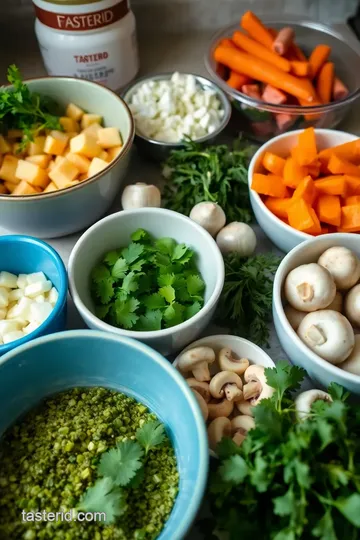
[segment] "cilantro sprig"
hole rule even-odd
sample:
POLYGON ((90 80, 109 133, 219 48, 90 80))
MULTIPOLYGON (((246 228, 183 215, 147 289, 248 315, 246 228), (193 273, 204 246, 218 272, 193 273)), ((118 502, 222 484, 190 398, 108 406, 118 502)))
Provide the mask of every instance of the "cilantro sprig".
POLYGON ((203 307, 205 284, 196 266, 194 251, 184 244, 179 244, 171 238, 152 239, 148 232, 139 228, 131 237, 132 242, 126 247, 106 253, 101 263, 91 271, 91 290, 96 305, 95 310, 98 317, 117 327, 141 331, 151 331, 172 327, 192 317, 203 307))
POLYGON ((305 420, 299 421, 295 413, 293 392, 298 390, 305 375, 304 369, 289 366, 286 362, 278 362, 276 368, 265 370, 267 381, 275 390, 273 397, 260 402, 254 409, 255 428, 249 432, 243 444, 239 447, 230 439, 222 439, 217 448, 219 459, 214 465, 214 470, 209 483, 209 491, 213 514, 212 530, 226 530, 230 540, 241 538, 245 540, 298 540, 302 539, 339 540, 346 538, 357 540, 360 536, 360 414, 357 406, 347 402, 348 395, 338 384, 332 383, 328 390, 333 402, 318 401, 313 404, 311 412, 305 420))

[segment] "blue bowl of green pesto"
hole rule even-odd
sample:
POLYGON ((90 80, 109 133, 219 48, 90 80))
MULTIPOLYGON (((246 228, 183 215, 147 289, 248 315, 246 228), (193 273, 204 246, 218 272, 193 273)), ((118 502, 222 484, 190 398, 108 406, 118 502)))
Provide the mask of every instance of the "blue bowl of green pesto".
POLYGON ((183 378, 164 357, 146 345, 128 338, 91 330, 76 330, 40 337, 0 357, 0 539, 5 540, 113 540, 180 540, 185 537, 195 518, 202 500, 206 484, 209 458, 205 425, 195 397, 183 378))

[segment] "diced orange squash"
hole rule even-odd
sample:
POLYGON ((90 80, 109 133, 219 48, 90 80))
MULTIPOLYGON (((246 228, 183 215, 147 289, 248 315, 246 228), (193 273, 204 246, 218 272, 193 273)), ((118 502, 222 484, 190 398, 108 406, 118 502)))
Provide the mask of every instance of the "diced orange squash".
POLYGON ((298 143, 291 151, 292 156, 300 166, 304 166, 309 165, 315 161, 317 157, 317 149, 315 131, 313 127, 309 127, 300 133, 298 137, 298 143))
POLYGON ((360 195, 352 195, 354 196, 346 197, 344 201, 344 206, 348 206, 360 204, 360 195))
POLYGON ((19 160, 17 157, 7 154, 9 155, 5 155, 0 169, 0 179, 14 184, 18 184, 20 180, 16 177, 16 173, 17 165, 19 160))
POLYGON ((97 157, 95 157, 91 162, 87 174, 88 178, 97 174, 103 170, 108 166, 108 162, 101 159, 97 157))
POLYGON ((350 162, 354 164, 360 164, 360 139, 355 139, 355 140, 336 146, 328 148, 323 150, 319 153, 318 157, 322 163, 327 164, 330 159, 332 154, 336 154, 337 156, 350 162))
MULTIPOLYGON (((5 187, 9 193, 12 193, 18 184, 16 184, 9 182, 5 182, 5 187)), ((20 183, 20 181, 17 182, 20 183)))
POLYGON ((265 202, 265 206, 275 215, 280 218, 285 218, 287 221, 287 211, 292 199, 290 198, 282 198, 268 197, 265 202))
POLYGON ((123 143, 118 129, 114 127, 108 127, 106 128, 102 128, 98 130, 97 135, 97 142, 102 148, 106 149, 119 146, 123 143))
POLYGON ((85 134, 92 135, 97 141, 97 136, 100 129, 101 131, 102 127, 99 123, 96 122, 91 124, 88 127, 82 130, 82 133, 87 133, 85 134))
POLYGON ((43 192, 46 193, 51 192, 59 190, 58 189, 54 183, 52 182, 50 182, 46 188, 45 188, 43 192))
POLYGON ((88 170, 90 165, 90 160, 86 157, 80 154, 76 154, 70 152, 66 154, 66 159, 75 165, 81 174, 86 173, 87 173, 88 170))
POLYGON ((25 160, 35 164, 42 168, 46 169, 48 167, 51 160, 51 156, 44 154, 37 154, 39 155, 34 155, 26 157, 25 160))
POLYGON ((316 192, 315 184, 311 176, 306 176, 299 184, 292 196, 292 200, 300 199, 301 198, 305 200, 312 207, 317 195, 317 190, 316 192))
POLYGON ((34 137, 34 141, 31 141, 28 146, 28 152, 29 156, 39 155, 44 153, 44 149, 46 137, 44 136, 36 136, 38 137, 34 137))
POLYGON ((338 177, 334 175, 316 180, 315 185, 318 192, 324 194, 339 195, 343 197, 347 197, 347 190, 348 190, 346 181, 344 176, 339 175, 338 177))
POLYGON ((64 117, 60 117, 59 122, 62 127, 66 133, 73 132, 79 132, 80 130, 80 126, 78 122, 72 118, 65 116, 64 117))
POLYGON ((97 114, 86 113, 82 115, 81 122, 81 129, 84 129, 90 126, 91 124, 96 123, 101 124, 102 122, 102 116, 101 116, 97 114))
POLYGON ((8 141, 7 142, 3 135, 0 135, 0 153, 3 154, 7 153, 11 151, 11 146, 8 141))
POLYGON ((267 175, 256 173, 253 176, 251 188, 258 193, 264 195, 268 195, 274 197, 284 198, 289 196, 289 193, 285 185, 284 185, 282 177, 270 174, 271 175, 267 175))
POLYGON ((52 182, 56 185, 58 189, 62 189, 66 187, 69 183, 76 179, 79 173, 79 169, 72 163, 65 158, 64 158, 62 162, 55 165, 49 173, 49 176, 52 182))
POLYGON ((85 155, 86 157, 93 158, 98 156, 102 151, 101 147, 97 144, 96 139, 92 136, 86 133, 82 133, 70 140, 70 152, 85 155))
POLYGON ((9 129, 7 133, 7 138, 10 139, 21 139, 23 135, 23 130, 19 129, 9 129))
POLYGON ((360 195, 360 178, 347 175, 345 175, 345 178, 347 186, 347 196, 356 195, 360 195))
POLYGON ((340 197, 337 195, 330 195, 324 194, 319 196, 316 205, 316 209, 317 215, 320 221, 328 224, 336 226, 340 226, 341 222, 341 208, 340 197))
POLYGON ((314 179, 318 178, 320 174, 321 166, 321 164, 319 160, 315 160, 313 163, 307 166, 306 167, 307 173, 314 179))
POLYGON ((68 142, 69 138, 67 134, 56 130, 52 130, 46 138, 44 148, 44 153, 48 154, 61 155, 63 154, 68 142))
POLYGON ((313 225, 309 228, 308 229, 304 229, 303 232, 313 235, 317 235, 321 234, 321 225, 319 220, 313 208, 309 208, 309 212, 311 217, 313 221, 313 225))
POLYGON ((84 111, 81 108, 76 105, 72 103, 69 103, 66 109, 66 116, 71 118, 75 120, 75 121, 79 121, 82 117, 84 115, 84 111))
POLYGON ((44 188, 48 185, 49 181, 48 174, 44 169, 33 163, 20 159, 17 166, 16 173, 16 177, 30 184, 34 187, 39 187, 44 188))
POLYGON ((7 194, 8 192, 4 184, 2 183, 0 183, 0 194, 7 194))
POLYGON ((360 232, 360 206, 358 203, 357 205, 343 206, 341 212, 342 210, 341 230, 345 232, 360 232))
POLYGON ((287 186, 294 189, 298 186, 302 179, 308 175, 306 168, 300 166, 292 157, 288 157, 286 160, 283 172, 283 183, 287 186))
POLYGON ((123 146, 122 145, 117 147, 111 148, 108 151, 108 160, 111 161, 115 159, 121 152, 123 148, 123 146))
POLYGON ((294 228, 301 231, 306 231, 310 229, 315 226, 315 224, 311 210, 313 209, 303 199, 297 199, 290 205, 288 211, 288 215, 289 225, 294 228))
POLYGON ((12 191, 12 195, 16 196, 33 195, 38 193, 38 192, 35 187, 29 184, 25 181, 21 181, 15 188, 13 192, 12 191))
POLYGON ((336 154, 332 154, 328 163, 327 167, 332 174, 345 174, 357 177, 360 177, 360 168, 356 165, 353 164, 349 161, 339 158, 336 154))
POLYGON ((263 155, 262 163, 265 169, 266 169, 271 173, 282 177, 285 164, 285 159, 282 158, 273 153, 269 152, 265 152, 264 157, 263 155))

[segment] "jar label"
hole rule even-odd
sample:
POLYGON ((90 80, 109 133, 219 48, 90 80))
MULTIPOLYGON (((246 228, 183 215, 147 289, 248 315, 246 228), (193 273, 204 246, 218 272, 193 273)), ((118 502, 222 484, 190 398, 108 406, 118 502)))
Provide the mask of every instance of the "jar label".
POLYGON ((94 30, 105 27, 118 21, 127 15, 129 9, 127 0, 122 0, 115 5, 111 7, 93 12, 80 14, 68 13, 56 13, 45 10, 36 5, 34 5, 37 18, 45 25, 58 30, 75 32, 73 31, 85 31, 94 30))

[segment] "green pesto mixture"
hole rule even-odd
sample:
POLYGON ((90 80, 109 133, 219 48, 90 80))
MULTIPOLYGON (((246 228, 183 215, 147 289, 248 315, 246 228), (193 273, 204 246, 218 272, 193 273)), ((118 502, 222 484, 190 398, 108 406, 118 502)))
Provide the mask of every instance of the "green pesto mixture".
POLYGON ((177 494, 179 479, 174 451, 167 436, 162 444, 150 450, 144 458, 144 477, 138 487, 130 487, 126 492, 127 511, 112 525, 93 522, 23 522, 21 512, 47 511, 52 512, 66 511, 75 508, 89 486, 93 485, 97 478, 97 468, 102 454, 123 440, 135 440, 135 432, 147 422, 157 420, 144 405, 123 394, 103 388, 76 388, 53 396, 31 411, 6 432, 0 443, 0 539, 5 540, 33 540, 37 539, 86 540, 120 539, 125 540, 151 540, 159 535, 171 511, 177 494))

